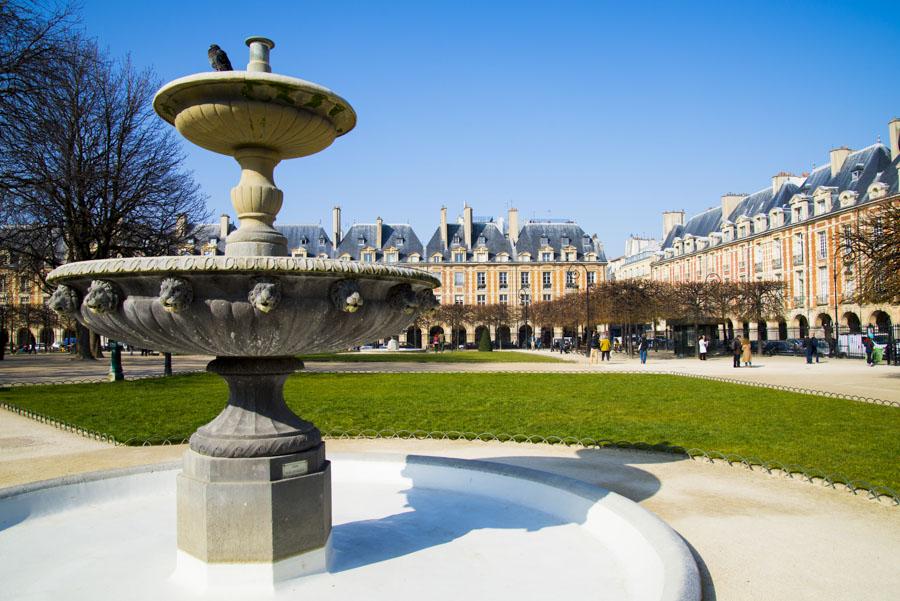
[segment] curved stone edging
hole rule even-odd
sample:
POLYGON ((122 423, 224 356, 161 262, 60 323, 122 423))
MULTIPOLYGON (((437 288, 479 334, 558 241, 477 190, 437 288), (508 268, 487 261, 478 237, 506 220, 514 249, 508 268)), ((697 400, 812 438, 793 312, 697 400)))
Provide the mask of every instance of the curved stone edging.
POLYGON ((171 256, 167 257, 143 257, 95 260, 65 264, 53 270, 48 276, 48 282, 55 284, 82 277, 100 277, 106 274, 165 275, 185 274, 250 273, 261 275, 273 275, 278 274, 315 276, 357 276, 374 279, 407 281, 411 279, 435 287, 440 286, 440 280, 423 269, 380 264, 317 258, 280 257, 200 256, 171 256))
MULTIPOLYGON (((428 488, 455 490, 461 487, 473 494, 484 493, 577 523, 598 539, 613 543, 625 535, 627 543, 617 548, 632 559, 626 567, 630 580, 646 578, 649 565, 660 566, 661 578, 656 582, 643 580, 639 598, 663 601, 699 601, 701 594, 700 576, 696 562, 684 540, 665 522, 633 501, 606 489, 564 476, 528 468, 482 460, 472 460, 419 455, 338 453, 334 459, 362 463, 403 463, 406 477, 409 471, 426 468, 414 478, 428 488), (551 489, 550 494, 542 494, 541 487, 551 489)), ((79 486, 81 494, 67 497, 67 503, 82 504, 105 498, 115 488, 104 481, 136 475, 172 471, 181 467, 181 461, 92 472, 0 489, 0 501, 27 503, 24 499, 15 498, 67 486, 79 486), (85 487, 94 483, 101 486, 85 487)), ((38 496, 39 514, 60 509, 49 499, 42 502, 38 496)))

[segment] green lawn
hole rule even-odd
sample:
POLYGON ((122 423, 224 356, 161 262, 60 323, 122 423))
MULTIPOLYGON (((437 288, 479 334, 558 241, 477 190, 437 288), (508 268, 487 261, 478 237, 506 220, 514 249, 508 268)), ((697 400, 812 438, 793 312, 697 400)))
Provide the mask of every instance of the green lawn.
POLYGON ((304 361, 309 362, 376 362, 448 363, 558 363, 564 360, 547 355, 504 351, 483 352, 473 351, 448 351, 443 353, 425 352, 418 352, 330 353, 303 355, 298 357, 304 361))
MULTIPOLYGON (((586 437, 714 450, 807 467, 900 490, 900 409, 738 385, 661 375, 609 374, 324 374, 302 373, 289 378, 285 394, 292 409, 325 431, 373 429, 482 432, 586 437)), ((133 382, 50 386, 0 389, 0 400, 96 431, 112 434, 119 440, 137 439, 184 438, 211 418, 223 407, 227 386, 214 375, 202 374, 133 382)))

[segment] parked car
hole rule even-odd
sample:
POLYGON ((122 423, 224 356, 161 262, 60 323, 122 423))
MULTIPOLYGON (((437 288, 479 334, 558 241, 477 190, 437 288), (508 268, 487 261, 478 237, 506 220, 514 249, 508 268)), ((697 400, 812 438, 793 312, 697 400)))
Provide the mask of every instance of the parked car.
MULTIPOLYGON (((766 341, 763 346, 763 354, 769 356, 779 355, 802 356, 806 353, 805 339, 794 338, 793 339, 766 341)), ((830 354, 830 347, 828 341, 817 337, 816 342, 819 355, 826 356, 830 354)))

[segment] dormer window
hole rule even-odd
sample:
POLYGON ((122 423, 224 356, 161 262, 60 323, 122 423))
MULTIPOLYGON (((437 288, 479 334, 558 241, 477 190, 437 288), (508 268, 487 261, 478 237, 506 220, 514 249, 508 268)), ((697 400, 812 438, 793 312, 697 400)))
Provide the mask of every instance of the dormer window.
POLYGON ((403 247, 405 243, 405 239, 402 237, 397 237, 395 240, 395 245, 398 249, 403 247))
POLYGON ((855 182, 859 180, 864 169, 864 165, 861 163, 857 163, 851 172, 851 182, 855 182))
POLYGON ((452 238, 452 243, 455 245, 461 245, 462 241, 460 236, 457 234, 452 238))
POLYGON ((850 190, 846 190, 840 194, 839 200, 841 209, 842 208, 851 206, 855 205, 858 198, 858 193, 854 191, 850 190))
POLYGON ((561 240, 561 245, 564 246, 568 246, 570 243, 570 239, 567 237, 562 237, 561 240))
POLYGON ((480 235, 477 240, 477 245, 480 246, 485 246, 486 244, 486 238, 484 235, 480 235))
POLYGON ((792 222, 796 223, 805 220, 808 215, 808 196, 800 195, 796 195, 790 200, 792 222))
POLYGON ((549 238, 545 236, 541 236, 543 237, 540 237, 540 244, 541 246, 545 246, 549 245, 549 238))
POLYGON ((756 232, 764 232, 767 228, 767 216, 762 214, 755 217, 754 230, 756 232))
POLYGON ((454 252, 453 257, 454 262, 459 262, 457 263, 465 262, 466 255, 465 252, 454 252))
POLYGON ((438 263, 442 262, 442 255, 438 254, 436 254, 431 257, 431 262, 434 263, 438 263))
POLYGON ((552 261, 553 259, 553 253, 551 252, 542 252, 540 256, 541 256, 541 261, 552 261))
POLYGON ((591 239, 589 235, 584 235, 582 239, 582 242, 583 248, 587 249, 591 247, 591 239))
POLYGON ((320 235, 318 239, 318 245, 321 246, 325 246, 326 244, 326 240, 325 236, 321 235, 320 235))
POLYGON ((302 236, 304 237, 301 237, 300 242, 301 245, 307 245, 309 241, 307 237, 306 236, 302 236))
POLYGON ((366 240, 363 236, 359 236, 361 237, 358 237, 357 242, 358 246, 365 246, 366 242, 366 240))
POLYGON ((734 240, 734 225, 730 223, 726 223, 723 227, 723 238, 725 242, 734 240))
POLYGON ((773 208, 769 213, 769 223, 772 228, 778 227, 784 225, 784 214, 782 209, 778 208, 773 208))
POLYGON ((869 198, 872 200, 876 200, 885 197, 887 194, 888 189, 887 185, 883 182, 875 182, 869 186, 868 191, 869 198))

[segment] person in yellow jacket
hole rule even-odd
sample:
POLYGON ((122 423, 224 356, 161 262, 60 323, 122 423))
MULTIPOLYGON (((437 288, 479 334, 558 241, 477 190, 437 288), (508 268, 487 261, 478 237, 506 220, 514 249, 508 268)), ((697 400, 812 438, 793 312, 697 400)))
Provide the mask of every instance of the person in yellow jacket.
POLYGON ((607 336, 600 341, 600 345, 601 361, 605 360, 609 361, 610 359, 611 342, 608 334, 607 336))

